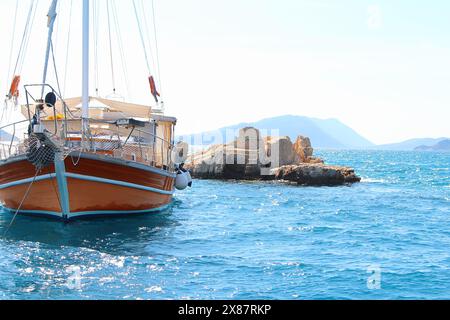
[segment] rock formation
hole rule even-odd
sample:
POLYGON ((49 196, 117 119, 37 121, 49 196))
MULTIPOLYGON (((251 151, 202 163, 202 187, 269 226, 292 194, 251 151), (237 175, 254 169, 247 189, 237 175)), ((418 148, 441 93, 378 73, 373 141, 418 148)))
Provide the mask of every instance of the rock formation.
POLYGON ((289 165, 295 163, 296 156, 294 151, 292 142, 291 142, 290 138, 285 136, 286 137, 267 137, 263 140, 265 144, 264 147, 265 154, 269 159, 272 154, 271 150, 278 150, 279 154, 279 166, 289 165))
POLYGON ((431 146, 427 146, 423 145, 415 148, 414 150, 417 151, 445 151, 449 152, 450 150, 450 139, 446 139, 441 141, 436 144, 431 146))
POLYGON ((329 166, 322 164, 301 164, 295 165, 284 166, 273 170, 273 175, 275 179, 284 181, 293 182, 299 185, 338 185, 359 182, 361 179, 356 175, 354 170, 350 168, 333 166, 329 166))
POLYGON ((292 182, 301 185, 340 185, 350 183, 359 182, 360 178, 356 176, 354 170, 350 168, 325 165, 321 159, 313 157, 313 149, 309 138, 300 135, 293 145, 289 137, 268 137, 262 138, 259 131, 254 128, 243 128, 234 142, 223 145, 214 145, 204 151, 189 156, 186 162, 185 168, 189 169, 194 178, 207 179, 265 180, 276 180, 292 182))
POLYGON ((293 149, 295 153, 295 161, 298 163, 307 163, 309 158, 313 156, 313 149, 309 138, 301 136, 299 136, 293 146, 293 149))

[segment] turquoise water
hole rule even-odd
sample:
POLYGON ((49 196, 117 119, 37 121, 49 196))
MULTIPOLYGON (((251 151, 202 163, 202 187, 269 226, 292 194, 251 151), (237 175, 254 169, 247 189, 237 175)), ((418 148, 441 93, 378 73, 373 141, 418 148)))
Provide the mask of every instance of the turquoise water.
MULTIPOLYGON (((297 187, 259 183, 227 183, 215 181, 195 181, 194 189, 177 194, 173 207, 166 212, 150 216, 82 221, 66 224, 38 218, 18 217, 6 237, 0 240, 0 298, 7 299, 220 299, 445 299, 450 298, 450 153, 379 152, 351 151, 323 152, 319 154, 330 163, 353 166, 364 179, 362 183, 349 187, 297 187)), ((11 214, 0 212, 0 229, 1 235, 11 220, 11 214)))

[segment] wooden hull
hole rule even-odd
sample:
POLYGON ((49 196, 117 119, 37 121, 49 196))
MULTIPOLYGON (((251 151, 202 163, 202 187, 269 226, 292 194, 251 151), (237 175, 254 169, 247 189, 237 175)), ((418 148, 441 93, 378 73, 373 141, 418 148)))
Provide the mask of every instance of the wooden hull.
POLYGON ((91 154, 82 154, 79 160, 77 153, 63 162, 51 166, 39 172, 35 178, 36 168, 23 157, 12 159, 0 165, 0 199, 5 208, 14 212, 20 207, 20 213, 46 215, 66 219, 88 216, 126 214, 132 214, 158 211, 167 207, 172 201, 175 174, 156 168, 134 163, 91 154))

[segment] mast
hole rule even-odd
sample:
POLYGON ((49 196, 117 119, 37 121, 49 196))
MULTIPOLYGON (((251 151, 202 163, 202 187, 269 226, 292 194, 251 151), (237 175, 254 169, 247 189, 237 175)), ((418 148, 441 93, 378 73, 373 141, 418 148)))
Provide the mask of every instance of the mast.
POLYGON ((83 136, 87 133, 89 126, 89 68, 89 45, 90 41, 89 36, 89 0, 83 0, 83 12, 82 43, 82 120, 83 136))
MULTIPOLYGON (((50 50, 52 50, 52 38, 55 20, 57 15, 56 10, 58 1, 57 0, 53 0, 50 7, 48 14, 48 36, 46 52, 45 61, 42 84, 45 84, 47 79, 47 74, 50 55, 50 50)), ((45 87, 43 86, 42 88, 41 99, 43 98, 45 87)))

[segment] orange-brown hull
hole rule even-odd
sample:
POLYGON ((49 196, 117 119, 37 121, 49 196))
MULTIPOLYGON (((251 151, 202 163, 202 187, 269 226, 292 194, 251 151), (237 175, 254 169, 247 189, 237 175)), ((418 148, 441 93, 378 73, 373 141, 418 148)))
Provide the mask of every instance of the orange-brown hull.
POLYGON ((112 214, 122 214, 150 212, 160 210, 168 206, 172 200, 175 175, 166 171, 154 168, 87 154, 75 159, 68 157, 63 164, 63 174, 54 166, 49 167, 36 174, 36 168, 25 159, 18 159, 0 165, 0 198, 5 208, 15 212, 19 208, 21 213, 43 214, 68 219, 84 216, 112 214))

